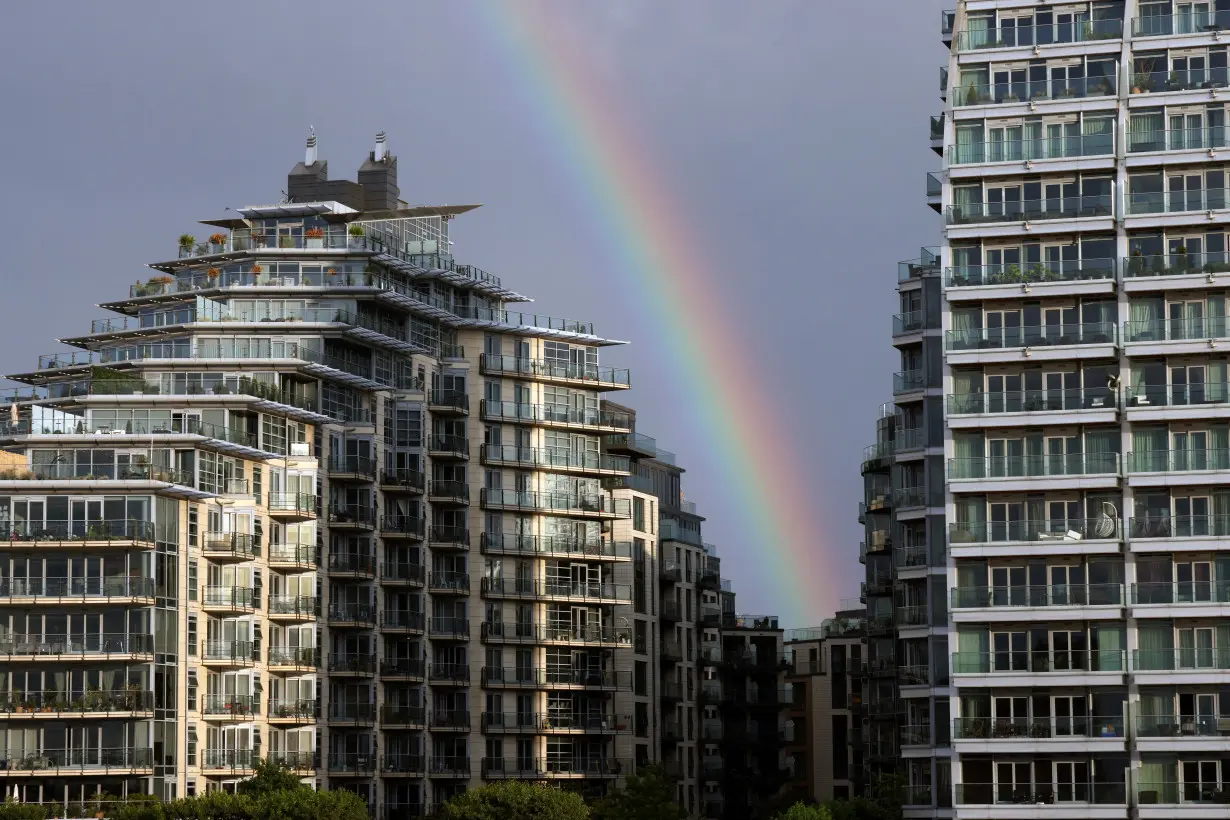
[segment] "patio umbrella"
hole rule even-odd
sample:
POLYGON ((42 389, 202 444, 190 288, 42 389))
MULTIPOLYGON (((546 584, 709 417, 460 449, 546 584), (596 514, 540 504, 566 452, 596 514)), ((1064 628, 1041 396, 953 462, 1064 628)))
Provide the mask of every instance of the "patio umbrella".
POLYGON ((19 423, 19 410, 16 402, 12 402, 9 409, 11 423, 15 425, 19 423))

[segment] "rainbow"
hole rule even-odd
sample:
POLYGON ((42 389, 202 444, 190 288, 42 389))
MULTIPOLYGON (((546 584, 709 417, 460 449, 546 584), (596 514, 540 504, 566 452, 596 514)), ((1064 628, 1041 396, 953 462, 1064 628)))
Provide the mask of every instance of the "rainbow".
POLYGON ((735 514, 738 542, 719 550, 724 554, 756 552, 755 559, 740 562, 753 567, 760 577, 736 579, 736 591, 750 587, 785 627, 814 625, 833 613, 842 594, 837 585, 844 574, 833 563, 853 561, 853 545, 824 545, 823 500, 810 494, 813 483, 795 456, 799 446, 786 436, 786 426, 770 408, 770 391, 755 378, 761 367, 748 356, 738 319, 721 301, 702 244, 694 240, 681 208, 674 203, 660 173, 626 127, 626 114, 592 69, 575 33, 567 29, 562 3, 549 14, 538 0, 469 0, 478 24, 513 77, 523 104, 609 252, 615 273, 624 277, 632 292, 649 294, 647 325, 662 336, 657 342, 669 356, 689 418, 698 420, 715 453, 719 454, 725 476, 723 508, 735 514))

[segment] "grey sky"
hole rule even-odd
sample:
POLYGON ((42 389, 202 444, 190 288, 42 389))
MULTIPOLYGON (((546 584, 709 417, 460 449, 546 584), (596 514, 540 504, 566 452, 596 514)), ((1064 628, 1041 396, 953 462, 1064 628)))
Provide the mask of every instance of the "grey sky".
MULTIPOLYGON (((601 234, 518 89, 475 22, 483 0, 386 2, 215 2, 206 5, 158 2, 9 3, 0 30, 0 213, 6 234, 0 373, 31 369, 38 353, 65 349, 53 339, 81 332, 101 311, 92 305, 123 293, 151 261, 173 255, 177 236, 229 207, 277 200, 312 123, 333 176, 351 177, 382 128, 399 158, 401 195, 412 203, 486 203, 452 226, 458 255, 535 298, 536 311, 594 321, 601 334, 634 341, 606 361, 633 369, 634 390, 620 398, 638 407, 641 428, 680 456, 687 494, 707 515, 706 539, 717 544, 744 611, 787 613, 790 627, 820 622, 837 600, 783 601, 776 587, 779 546, 742 531, 743 516, 720 469, 722 442, 709 441, 669 400, 674 372, 655 345, 662 338, 638 316, 644 299, 605 257, 601 234)), ((939 164, 927 146, 927 116, 939 111, 940 0, 619 0, 546 0, 552 14, 567 15, 597 70, 619 90, 628 118, 715 265, 711 282, 740 313, 732 332, 766 370, 762 379, 807 471, 816 518, 812 548, 832 557, 825 571, 843 579, 848 596, 857 594, 861 447, 873 439, 875 409, 891 395, 895 263, 938 239, 939 221, 923 204, 924 173, 939 164)))

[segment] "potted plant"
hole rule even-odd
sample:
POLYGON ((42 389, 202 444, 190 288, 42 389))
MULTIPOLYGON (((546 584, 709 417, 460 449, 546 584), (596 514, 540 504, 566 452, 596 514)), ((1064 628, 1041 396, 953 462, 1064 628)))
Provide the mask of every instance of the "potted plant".
POLYGON ((185 233, 180 236, 178 242, 181 257, 191 255, 192 250, 196 243, 195 235, 185 233))
POLYGON ((1143 72, 1139 72, 1133 75, 1133 84, 1132 93, 1136 94, 1143 93, 1149 93, 1152 89, 1152 79, 1150 74, 1143 72))
POLYGON ((220 232, 216 232, 210 235, 209 240, 210 249, 212 253, 217 253, 221 252, 226 241, 226 235, 220 232))
POLYGON ((348 229, 349 241, 350 248, 360 248, 363 246, 365 233, 363 226, 356 224, 351 224, 348 229))
POLYGON ((258 275, 262 273, 263 269, 261 265, 255 262, 251 267, 250 271, 254 274, 258 275))
POLYGON ((306 243, 306 247, 311 248, 323 248, 324 244, 324 229, 319 227, 310 228, 305 231, 306 243))
POLYGON ((205 274, 211 285, 216 283, 220 275, 220 269, 215 267, 211 267, 206 270, 205 274))

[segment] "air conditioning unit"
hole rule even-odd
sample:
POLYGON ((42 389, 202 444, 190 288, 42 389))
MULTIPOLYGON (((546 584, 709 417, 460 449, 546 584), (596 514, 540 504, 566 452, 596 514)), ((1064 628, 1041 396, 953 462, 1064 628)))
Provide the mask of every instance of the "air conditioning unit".
POLYGON ((290 454, 293 456, 302 457, 306 457, 310 456, 310 444, 305 442, 291 444, 290 454))

